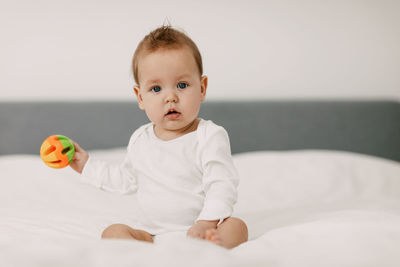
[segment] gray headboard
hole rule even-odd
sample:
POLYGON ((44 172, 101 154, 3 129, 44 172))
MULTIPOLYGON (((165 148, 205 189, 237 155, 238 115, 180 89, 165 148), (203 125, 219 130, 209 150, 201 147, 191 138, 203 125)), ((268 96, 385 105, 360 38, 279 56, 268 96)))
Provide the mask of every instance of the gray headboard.
MULTIPOLYGON (((278 101, 224 102, 210 101, 202 104, 200 117, 210 119, 226 128, 230 136, 233 153, 261 150, 329 149, 350 151, 372 155, 400 161, 400 103, 393 101, 278 101)), ((100 149, 126 146, 132 132, 138 127, 148 121, 145 113, 138 108, 136 102, 0 102, 0 155, 9 154, 38 154, 42 142, 48 135, 59 134, 65 135, 75 140, 86 149, 100 149)))

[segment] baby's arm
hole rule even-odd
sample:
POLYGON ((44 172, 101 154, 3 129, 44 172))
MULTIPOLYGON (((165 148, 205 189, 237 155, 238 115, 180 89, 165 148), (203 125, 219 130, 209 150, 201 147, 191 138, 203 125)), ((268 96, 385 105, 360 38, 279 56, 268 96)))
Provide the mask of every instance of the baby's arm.
POLYGON ((201 154, 201 162, 203 170, 203 189, 205 196, 203 208, 197 220, 217 220, 221 221, 231 215, 233 211, 233 207, 237 200, 237 188, 239 181, 238 175, 234 165, 230 149, 229 136, 223 127, 216 127, 209 131, 206 144, 201 154))
POLYGON ((82 148, 76 142, 72 141, 75 147, 75 154, 73 160, 70 164, 71 168, 81 174, 81 180, 86 183, 93 185, 98 188, 112 192, 126 193, 135 191, 137 188, 136 178, 133 174, 131 162, 129 155, 130 147, 128 144, 128 152, 125 158, 121 164, 111 164, 98 160, 94 159, 82 148))
POLYGON ((208 130, 205 138, 204 147, 201 151, 201 159, 203 171, 203 189, 205 196, 203 208, 195 224, 188 231, 187 235, 201 238, 205 235, 205 231, 209 229, 216 229, 218 224, 224 219, 231 216, 233 210, 233 206, 236 202, 237 198, 237 194, 238 176, 232 159, 228 135, 224 128, 218 126, 208 130))

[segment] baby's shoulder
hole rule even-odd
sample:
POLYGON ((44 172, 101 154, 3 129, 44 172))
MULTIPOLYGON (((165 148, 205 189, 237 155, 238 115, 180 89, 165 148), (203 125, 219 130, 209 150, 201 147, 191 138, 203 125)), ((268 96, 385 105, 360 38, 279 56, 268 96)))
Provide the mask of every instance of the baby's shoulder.
POLYGON ((152 127, 152 122, 145 124, 141 126, 137 129, 134 132, 131 136, 128 147, 134 144, 138 139, 139 138, 151 127, 152 127))
POLYGON ((206 120, 202 119, 198 126, 197 133, 198 131, 198 136, 200 139, 207 140, 217 135, 222 135, 227 136, 228 134, 224 127, 218 125, 211 120, 206 120))

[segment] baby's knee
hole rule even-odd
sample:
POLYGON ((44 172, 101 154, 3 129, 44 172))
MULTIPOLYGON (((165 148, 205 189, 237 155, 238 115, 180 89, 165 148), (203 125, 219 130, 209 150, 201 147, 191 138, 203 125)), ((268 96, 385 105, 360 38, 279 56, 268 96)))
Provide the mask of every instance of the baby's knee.
POLYGON ((242 219, 235 217, 230 217, 229 219, 232 226, 239 230, 246 238, 246 242, 247 241, 248 235, 248 229, 246 224, 242 219))
POLYGON ((236 223, 237 224, 241 227, 247 229, 247 226, 245 222, 241 219, 240 218, 232 217, 233 221, 234 219, 236 223))
POLYGON ((122 236, 126 235, 126 233, 130 231, 128 231, 128 226, 123 224, 113 224, 109 226, 102 232, 101 238, 119 238, 122 236))

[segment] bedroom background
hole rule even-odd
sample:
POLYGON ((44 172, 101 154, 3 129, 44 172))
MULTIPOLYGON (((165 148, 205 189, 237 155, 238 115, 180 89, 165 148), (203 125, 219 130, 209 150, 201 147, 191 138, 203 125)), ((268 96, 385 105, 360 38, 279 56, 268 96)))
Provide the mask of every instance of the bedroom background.
POLYGON ((183 29, 197 42, 203 57, 205 73, 209 76, 208 100, 275 99, 379 99, 400 100, 400 48, 400 2, 395 0, 373 1, 323 1, 313 0, 291 1, 179 1, 121 1, 92 1, 88 0, 58 1, 0 0, 0 37, 1 41, 0 58, 0 100, 8 101, 89 100, 136 100, 132 92, 133 80, 130 71, 130 62, 135 48, 143 36, 156 27, 168 21, 174 26, 183 29))
POLYGON ((204 1, 66 0, 0 0, 0 185, 0 266, 83 266, 175 266, 216 266, 333 267, 400 266, 400 48, 400 0, 350 0, 204 1), (203 56, 205 73, 209 76, 207 99, 202 108, 204 116, 224 126, 229 133, 235 164, 241 178, 234 216, 245 219, 249 230, 249 242, 229 251, 202 240, 189 239, 172 233, 157 237, 155 245, 121 240, 100 240, 102 230, 114 223, 134 224, 143 216, 135 196, 114 194, 82 184, 77 173, 70 168, 58 170, 47 167, 39 157, 39 149, 45 137, 57 133, 70 137, 92 152, 92 157, 115 163, 121 162, 126 154, 125 147, 133 130, 148 120, 136 105, 130 65, 134 50, 143 36, 168 20, 174 26, 185 30, 198 45, 203 56))

